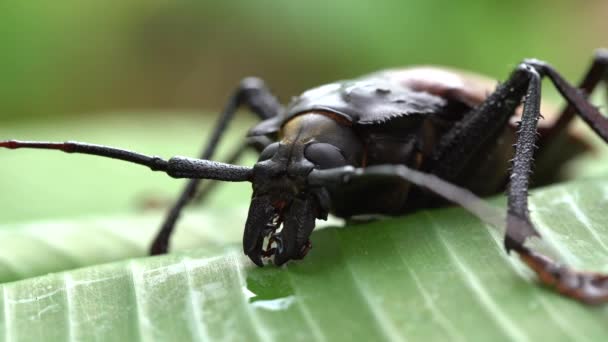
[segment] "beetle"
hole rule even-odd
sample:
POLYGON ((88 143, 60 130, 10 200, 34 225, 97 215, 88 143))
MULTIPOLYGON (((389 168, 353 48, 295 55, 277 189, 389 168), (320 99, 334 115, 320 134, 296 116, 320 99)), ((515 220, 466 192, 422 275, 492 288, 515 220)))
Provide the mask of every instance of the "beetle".
POLYGON ((444 204, 447 200, 460 204, 479 216, 485 216, 483 201, 476 196, 492 195, 507 188, 508 207, 504 245, 508 253, 514 251, 538 276, 541 282, 568 296, 586 303, 608 302, 608 275, 574 270, 526 247, 523 243, 530 237, 539 235, 530 219, 527 198, 534 155, 538 145, 538 184, 553 179, 562 162, 577 153, 577 140, 569 137, 566 128, 576 113, 604 140, 608 142, 608 121, 586 98, 601 81, 608 82, 608 50, 598 50, 590 68, 578 87, 571 86, 550 64, 532 59, 522 61, 504 82, 497 85, 486 77, 439 67, 416 67, 379 71, 356 79, 337 82, 309 89, 283 107, 260 78, 245 78, 231 96, 199 158, 175 157, 168 160, 111 147, 70 141, 61 143, 8 140, 0 142, 0 148, 42 148, 109 157, 143 165, 173 177, 190 179, 181 195, 169 212, 150 249, 152 255, 167 253, 169 240, 183 207, 194 197, 201 179, 252 182, 253 191, 243 238, 244 253, 257 265, 263 266, 266 258, 279 266, 290 260, 304 258, 311 248, 310 237, 317 219, 326 219, 329 213, 345 218, 355 218, 365 214, 402 215, 415 210, 444 204), (261 121, 249 130, 245 141, 226 163, 211 160, 222 135, 240 106, 247 106, 261 121), (541 106, 541 80, 547 77, 567 102, 567 106, 551 125, 539 125, 541 106), (259 158, 253 167, 233 165, 248 147, 259 151, 259 158))

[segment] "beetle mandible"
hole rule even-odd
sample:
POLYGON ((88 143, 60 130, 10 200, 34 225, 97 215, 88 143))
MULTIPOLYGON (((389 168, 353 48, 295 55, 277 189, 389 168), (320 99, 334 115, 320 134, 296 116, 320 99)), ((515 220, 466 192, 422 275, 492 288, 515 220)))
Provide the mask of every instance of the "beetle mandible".
POLYGON ((578 87, 571 86, 550 64, 536 60, 525 60, 516 67, 505 82, 498 85, 481 76, 438 67, 418 67, 380 71, 360 78, 328 84, 306 91, 284 107, 258 78, 245 78, 231 97, 199 159, 176 157, 166 160, 120 149, 78 142, 53 143, 10 140, 0 142, 0 147, 55 149, 70 153, 84 153, 119 159, 143 165, 176 178, 190 178, 188 184, 168 214, 150 250, 151 254, 166 254, 170 236, 182 209, 195 196, 199 180, 250 181, 254 188, 243 238, 244 253, 257 265, 263 266, 265 257, 280 265, 292 259, 302 259, 312 247, 309 238, 317 219, 325 219, 329 213, 346 218, 368 214, 401 215, 416 209, 440 205, 447 199, 460 204, 475 212, 482 202, 477 197, 496 193, 506 188, 508 193, 508 209, 504 244, 507 251, 515 251, 543 282, 563 294, 587 303, 608 302, 608 275, 578 271, 554 261, 524 246, 526 238, 539 235, 530 219, 527 198, 535 149, 539 146, 537 168, 541 171, 536 183, 551 181, 560 163, 576 154, 576 148, 564 149, 567 125, 577 113, 603 140, 608 141, 608 120, 585 98, 602 81, 608 83, 608 50, 598 50, 590 68, 578 87), (262 121, 249 130, 246 140, 226 163, 210 161, 223 134, 239 106, 246 106, 262 121), (538 124, 541 114, 541 81, 544 77, 550 80, 568 104, 554 123, 544 126, 538 124), (254 167, 232 165, 248 147, 261 153, 254 167))

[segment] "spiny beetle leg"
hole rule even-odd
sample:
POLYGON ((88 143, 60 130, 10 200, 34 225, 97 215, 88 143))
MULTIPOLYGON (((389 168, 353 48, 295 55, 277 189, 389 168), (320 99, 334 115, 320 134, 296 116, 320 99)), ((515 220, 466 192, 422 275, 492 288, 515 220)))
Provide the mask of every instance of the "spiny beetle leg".
POLYGON ((608 142, 608 121, 586 98, 579 90, 568 83, 556 70, 546 63, 538 60, 525 60, 512 75, 511 79, 526 75, 526 82, 519 85, 526 89, 524 107, 521 122, 519 127, 508 191, 508 205, 509 215, 507 221, 507 231, 505 239, 505 246, 508 250, 515 249, 523 261, 539 276, 541 282, 552 287, 560 293, 585 303, 595 304, 608 301, 608 276, 603 274, 577 271, 567 266, 559 264, 547 257, 524 247, 524 243, 527 238, 538 234, 530 220, 528 205, 528 191, 537 134, 537 124, 540 117, 540 104, 541 92, 540 81, 543 76, 549 78, 553 84, 565 99, 598 135, 608 142))
POLYGON ((524 243, 527 238, 538 234, 530 220, 528 206, 528 190, 537 134, 537 124, 540 117, 540 98, 541 92, 540 81, 542 77, 548 77, 566 100, 600 137, 608 142, 608 121, 586 98, 579 90, 571 85, 554 69, 545 62, 534 60, 527 60, 513 73, 512 78, 519 74, 527 76, 527 84, 520 85, 526 88, 525 101, 515 149, 515 153, 508 191, 508 205, 509 215, 507 221, 507 231, 505 239, 505 246, 508 250, 515 249, 523 261, 539 276, 541 282, 552 287, 560 293, 585 303, 595 304, 608 301, 608 276, 602 274, 577 271, 567 266, 559 264, 547 257, 524 247, 524 243))
MULTIPOLYGON (((543 76, 548 77, 564 99, 567 101, 568 105, 573 107, 576 113, 591 129, 595 131, 598 136, 608 143, 608 119, 587 99, 586 95, 577 88, 568 83, 552 66, 545 62, 537 60, 527 60, 523 63, 533 67, 543 76)), ((604 70, 604 76, 607 70, 604 70)))

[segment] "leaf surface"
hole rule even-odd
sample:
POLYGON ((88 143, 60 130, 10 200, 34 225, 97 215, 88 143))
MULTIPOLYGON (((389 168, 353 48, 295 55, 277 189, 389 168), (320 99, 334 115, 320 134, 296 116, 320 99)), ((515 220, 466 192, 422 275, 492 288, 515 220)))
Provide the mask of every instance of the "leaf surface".
MULTIPOLYGON (((560 296, 538 285, 529 271, 514 257, 508 257, 501 248, 501 237, 458 207, 420 212, 409 216, 342 228, 331 227, 315 231, 312 240, 314 247, 306 259, 283 267, 256 267, 242 255, 237 240, 214 241, 206 232, 186 229, 179 240, 207 246, 161 257, 133 259, 8 283, 2 286, 2 326, 6 340, 40 340, 44 338, 78 340, 286 340, 330 340, 350 338, 361 340, 573 340, 600 340, 608 334, 608 311, 606 307, 587 307, 560 296)), ((542 234, 557 250, 561 257, 575 266, 608 272, 608 231, 605 227, 605 209, 608 204, 608 179, 598 178, 573 182, 536 191, 532 194, 533 216, 542 234)), ((215 213, 196 217, 210 227, 215 213)), ((132 225, 145 224, 145 218, 131 220, 132 225)), ((61 236, 61 231, 48 229, 49 234, 61 236)), ((115 227, 114 236, 126 231, 115 227)), ((41 246, 40 259, 48 253, 41 246)), ((130 220, 116 218, 121 225, 130 220)))
MULTIPOLYGON (((216 191, 213 202, 201 209, 192 209, 184 214, 173 243, 175 254, 153 258, 143 257, 165 210, 144 210, 137 203, 151 199, 170 199, 183 183, 120 162, 35 151, 2 153, 0 207, 2 211, 0 262, 0 335, 7 341, 67 340, 72 341, 107 340, 224 340, 239 341, 320 340, 469 341, 604 340, 608 333, 608 306, 586 307, 539 286, 531 272, 514 257, 504 254, 501 235, 457 207, 420 212, 408 216, 341 228, 331 227, 313 232, 313 249, 304 260, 281 267, 258 268, 242 255, 240 242, 250 188, 247 184, 227 185, 216 191)), ((531 192, 532 217, 546 242, 552 245, 561 259, 579 268, 608 272, 608 188, 606 148, 601 148, 573 164, 578 180, 531 192)), ((164 156, 195 155, 208 126, 196 116, 149 119, 144 130, 138 120, 121 116, 62 124, 46 123, 0 127, 0 138, 64 140, 75 139, 126 147, 142 152, 164 156), (115 126, 129 135, 116 134, 115 126)), ((230 135, 229 145, 239 144, 236 135, 230 135)), ((494 202, 504 208, 503 198, 494 202)))

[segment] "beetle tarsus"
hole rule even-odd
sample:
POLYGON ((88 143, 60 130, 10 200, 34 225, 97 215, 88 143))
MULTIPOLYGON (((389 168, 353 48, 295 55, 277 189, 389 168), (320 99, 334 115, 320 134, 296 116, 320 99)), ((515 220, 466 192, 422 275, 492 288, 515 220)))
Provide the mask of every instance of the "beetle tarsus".
POLYGON ((531 268, 536 273, 543 284, 566 296, 573 298, 587 304, 600 304, 608 302, 608 275, 598 273, 577 271, 565 265, 560 264, 551 259, 546 256, 530 250, 526 249, 518 251, 521 260, 531 268))

